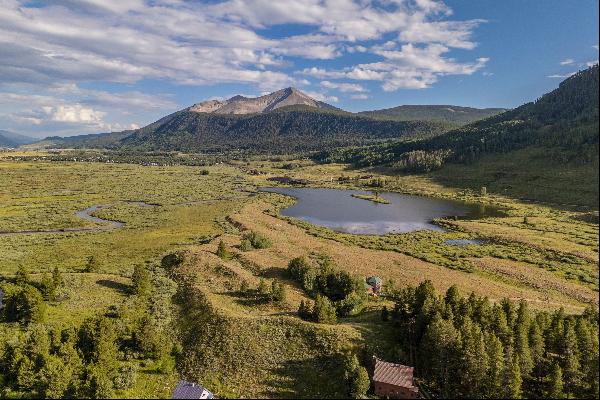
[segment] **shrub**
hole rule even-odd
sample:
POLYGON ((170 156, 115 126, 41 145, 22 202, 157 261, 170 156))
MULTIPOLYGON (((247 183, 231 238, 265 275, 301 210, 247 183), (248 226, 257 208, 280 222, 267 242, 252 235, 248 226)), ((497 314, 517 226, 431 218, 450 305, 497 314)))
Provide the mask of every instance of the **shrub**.
POLYGON ((183 256, 177 253, 172 253, 165 256, 161 259, 161 266, 165 268, 172 268, 179 265, 183 262, 183 256))
POLYGON ((127 389, 133 387, 136 381, 137 377, 137 367, 134 363, 129 363, 120 367, 117 374, 113 380, 114 387, 117 389, 127 389))
POLYGON ((366 292, 353 291, 349 294, 343 299, 335 303, 334 302, 337 312, 338 316, 342 317, 355 314, 361 311, 363 305, 366 299, 366 292))
POLYGON ((249 251, 253 249, 253 247, 251 243, 248 239, 243 239, 241 240, 240 249, 243 251, 249 251))
POLYGON ((244 235, 243 240, 248 240, 253 249, 264 249, 270 247, 272 244, 269 239, 268 239, 261 235, 253 231, 244 235))
POLYGON ((267 295, 269 292, 266 282, 262 279, 261 278, 257 289, 259 293, 263 295, 267 295))
POLYGON ((92 255, 88 257, 86 265, 84 271, 90 273, 97 273, 100 269, 100 263, 96 257, 92 255))

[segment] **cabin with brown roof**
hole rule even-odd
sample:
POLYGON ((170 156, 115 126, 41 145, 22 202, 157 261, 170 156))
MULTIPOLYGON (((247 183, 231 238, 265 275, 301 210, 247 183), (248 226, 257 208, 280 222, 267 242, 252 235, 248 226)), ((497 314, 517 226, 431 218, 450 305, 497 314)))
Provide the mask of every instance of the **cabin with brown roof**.
POLYGON ((375 394, 380 397, 395 399, 419 399, 420 397, 418 388, 414 385, 413 376, 413 367, 404 366, 404 365, 386 362, 374 357, 374 367, 372 379, 375 394))

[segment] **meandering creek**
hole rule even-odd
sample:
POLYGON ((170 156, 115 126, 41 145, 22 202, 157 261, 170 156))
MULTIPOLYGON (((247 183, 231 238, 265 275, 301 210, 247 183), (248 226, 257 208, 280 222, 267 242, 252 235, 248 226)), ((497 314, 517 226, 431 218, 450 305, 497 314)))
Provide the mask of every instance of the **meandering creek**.
MULTIPOLYGON (((115 229, 125 226, 124 222, 103 219, 92 215, 95 212, 101 209, 112 207, 114 205, 94 205, 83 210, 76 212, 75 215, 80 218, 93 222, 103 224, 103 225, 91 227, 71 228, 44 230, 31 230, 12 232, 0 232, 0 236, 9 236, 21 234, 61 234, 85 232, 98 231, 103 231, 115 229)), ((152 204, 139 201, 126 201, 129 203, 137 205, 141 207, 148 207, 159 206, 156 204, 152 204)))
POLYGON ((438 226, 432 223, 433 219, 446 217, 473 218, 502 215, 500 211, 496 208, 478 204, 471 204, 458 201, 432 198, 389 192, 379 192, 378 195, 388 201, 388 205, 354 197, 352 195, 373 194, 368 191, 313 188, 282 188, 268 187, 260 190, 291 196, 297 200, 294 204, 280 211, 281 215, 293 217, 340 232, 358 234, 370 234, 381 235, 389 233, 402 233, 425 229, 434 230, 443 230, 438 226))

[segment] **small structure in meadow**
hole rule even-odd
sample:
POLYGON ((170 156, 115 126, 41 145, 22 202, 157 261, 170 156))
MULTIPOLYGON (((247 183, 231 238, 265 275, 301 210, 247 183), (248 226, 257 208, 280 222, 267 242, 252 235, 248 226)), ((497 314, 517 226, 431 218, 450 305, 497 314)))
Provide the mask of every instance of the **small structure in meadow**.
POLYGON ((366 278, 364 285, 365 288, 368 293, 371 294, 377 295, 381 293, 382 289, 382 280, 380 277, 376 276, 371 276, 366 278))
POLYGON ((402 399, 416 399, 420 398, 419 392, 418 388, 414 385, 413 378, 413 367, 392 363, 386 362, 374 357, 374 367, 372 379, 375 394, 383 398, 402 399))
POLYGON ((172 399, 214 399, 214 395, 204 387, 198 384, 181 380, 177 385, 172 395, 172 399))

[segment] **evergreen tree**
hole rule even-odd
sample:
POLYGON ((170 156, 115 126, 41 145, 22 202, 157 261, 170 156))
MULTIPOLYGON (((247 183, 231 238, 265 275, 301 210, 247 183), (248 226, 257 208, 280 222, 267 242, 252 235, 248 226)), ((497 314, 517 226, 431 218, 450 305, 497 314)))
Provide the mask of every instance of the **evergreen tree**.
POLYGON ((422 348, 427 350, 421 352, 421 360, 419 364, 423 375, 435 382, 441 397, 446 398, 452 397, 455 393, 457 388, 457 381, 455 373, 458 369, 461 340, 460 334, 451 321, 443 320, 438 314, 434 317, 423 338, 422 348))
POLYGON ((527 304, 524 300, 521 300, 517 313, 514 329, 514 337, 515 353, 518 355, 520 363, 520 368, 523 378, 527 377, 531 372, 533 368, 533 362, 529 345, 529 339, 530 317, 527 304))
POLYGON ((450 306, 454 314, 455 313, 456 313, 460 303, 461 299, 460 293, 458 287, 455 285, 451 285, 447 290, 444 298, 446 305, 450 306))
POLYGON ((480 328, 467 317, 461 328, 461 333, 462 343, 459 366, 459 374, 461 377, 461 395, 470 398, 478 398, 484 396, 485 384, 489 361, 485 346, 484 338, 480 328))
POLYGON ((501 302, 502 309, 503 309, 506 317, 506 321, 508 326, 511 331, 514 330, 515 323, 517 318, 517 314, 514 303, 509 299, 508 298, 504 298, 501 302))
POLYGON ((276 281, 273 281, 271 287, 271 299, 274 301, 279 303, 284 302, 287 296, 287 291, 284 285, 281 284, 276 281))
POLYGON ((46 306, 41 292, 36 288, 30 285, 26 284, 15 293, 8 298, 6 302, 6 308, 5 312, 6 316, 9 321, 17 321, 25 323, 40 322, 44 321, 46 313, 46 306))
POLYGON ((563 391, 563 376, 562 371, 558 363, 554 363, 552 367, 551 372, 549 378, 550 388, 547 394, 547 398, 554 399, 561 399, 566 397, 563 391))
POLYGON ((23 265, 19 265, 17 272, 16 271, 15 282, 16 284, 21 286, 25 285, 29 283, 29 272, 27 268, 23 265))
POLYGON ((563 349, 563 364, 564 366, 563 371, 564 381, 566 384, 567 394, 574 394, 580 383, 581 376, 580 369, 579 351, 578 350, 576 333, 572 322, 568 321, 565 325, 565 332, 563 342, 561 346, 563 349))
POLYGON ((314 320, 319 323, 332 324, 336 324, 337 320, 336 310, 334 306, 328 298, 319 294, 318 294, 315 299, 312 315, 314 320))
MULTIPOLYGON (((578 318, 576 322, 575 329, 578 342, 578 351, 580 355, 580 372, 582 377, 583 391, 581 395, 593 396, 594 380, 598 373, 598 363, 592 364, 597 358, 597 346, 594 345, 594 340, 592 332, 592 327, 589 321, 585 318, 578 318)), ((596 333, 598 330, 596 326, 596 333)))
POLYGON ((100 263, 98 259, 94 256, 93 255, 88 257, 85 268, 85 272, 91 273, 95 273, 99 272, 100 268, 100 263))
POLYGON ((545 343, 543 335, 541 330, 537 321, 533 321, 530 328, 529 335, 529 341, 532 361, 534 366, 533 372, 533 376, 538 379, 538 385, 542 377, 545 360, 545 343))
POLYGON ((55 266, 55 267, 52 274, 52 279, 55 289, 59 289, 63 284, 64 283, 62 275, 57 266, 55 266))
POLYGON ((56 288, 54 284, 54 282, 47 273, 44 273, 40 282, 40 290, 45 300, 54 300, 55 296, 56 288))
POLYGON ((504 391, 504 397, 510 399, 518 399, 522 397, 522 383, 523 383, 518 355, 514 353, 514 349, 508 345, 505 355, 504 391))
POLYGON ((151 288, 150 276, 146 267, 140 264, 135 264, 132 279, 132 293, 140 297, 144 297, 148 296, 151 288))
POLYGON ((301 319, 306 320, 312 319, 311 318, 311 314, 312 312, 310 306, 302 300, 301 300, 298 311, 298 315, 301 319))
POLYGON ((506 317, 504 310, 499 306, 495 305, 492 310, 492 329, 505 346, 510 343, 511 336, 506 317))
POLYGON ((370 380, 366 369, 360 365, 357 355, 348 353, 345 357, 344 378, 348 386, 349 395, 353 398, 364 398, 370 386, 370 380))
POLYGON ((482 397, 491 398, 498 397, 499 393, 502 393, 504 368, 505 363, 504 354, 502 343, 494 333, 491 332, 487 334, 486 347, 489 369, 488 367, 487 377, 485 380, 486 389, 482 397))
POLYGON ((354 371, 354 375, 351 382, 350 395, 354 398, 363 398, 365 397, 370 386, 370 381, 369 376, 367 370, 361 366, 354 371))
POLYGON ((381 317, 382 321, 386 322, 389 321, 389 311, 386 305, 382 309, 381 313, 381 317))

